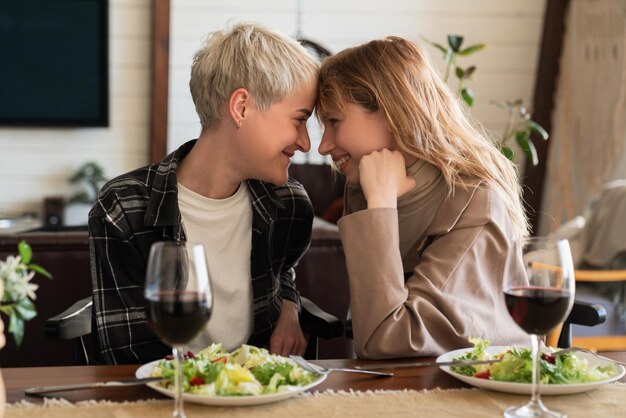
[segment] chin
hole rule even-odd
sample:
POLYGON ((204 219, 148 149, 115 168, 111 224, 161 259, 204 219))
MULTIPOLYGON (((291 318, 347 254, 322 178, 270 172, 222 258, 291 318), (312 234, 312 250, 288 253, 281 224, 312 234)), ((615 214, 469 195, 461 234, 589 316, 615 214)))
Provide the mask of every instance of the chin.
POLYGON ((284 184, 287 183, 288 179, 288 173, 285 169, 285 171, 279 174, 277 173, 266 179, 263 180, 267 182, 268 182, 274 185, 279 186, 284 184))

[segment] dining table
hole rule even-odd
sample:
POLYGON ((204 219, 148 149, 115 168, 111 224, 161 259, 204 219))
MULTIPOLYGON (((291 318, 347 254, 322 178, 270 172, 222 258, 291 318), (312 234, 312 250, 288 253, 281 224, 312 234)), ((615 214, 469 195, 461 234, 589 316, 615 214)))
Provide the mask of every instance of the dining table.
MULTIPOLYGON (((241 417, 252 418, 275 417, 379 417, 427 416, 448 417, 501 417, 505 406, 526 404, 530 396, 498 392, 474 388, 449 375, 438 367, 407 367, 391 369, 393 377, 380 377, 332 370, 323 382, 306 392, 279 402, 250 406, 209 406, 185 402, 187 417, 241 417)), ((25 389, 36 386, 60 385, 130 379, 134 377, 139 365, 94 365, 90 366, 5 368, 1 370, 6 388, 6 418, 71 417, 75 418, 124 417, 142 416, 149 417, 171 416, 172 406, 171 399, 145 385, 76 390, 49 394, 45 397, 25 395, 25 389)), ((607 416, 626 417, 626 376, 619 380, 594 390, 574 395, 544 396, 543 401, 548 407, 567 413, 569 417, 607 416)), ((390 360, 335 359, 311 361, 316 365, 326 368, 352 368, 356 366, 369 366, 390 360)), ((611 359, 626 362, 626 351, 601 353, 611 359)), ((411 363, 417 359, 400 359, 393 363, 411 363)), ((436 358, 419 358, 418 361, 434 361, 436 358)))

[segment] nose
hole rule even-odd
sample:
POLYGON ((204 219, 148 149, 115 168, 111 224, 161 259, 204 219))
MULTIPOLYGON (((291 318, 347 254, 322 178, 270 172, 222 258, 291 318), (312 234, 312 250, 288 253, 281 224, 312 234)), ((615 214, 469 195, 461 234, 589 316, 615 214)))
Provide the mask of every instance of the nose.
POLYGON ((328 155, 336 146, 330 129, 325 129, 323 133, 321 141, 319 146, 318 151, 321 155, 328 155))
POLYGON ((297 148, 302 152, 306 152, 305 153, 309 151, 311 146, 309 137, 307 129, 303 129, 298 135, 296 143, 297 148))

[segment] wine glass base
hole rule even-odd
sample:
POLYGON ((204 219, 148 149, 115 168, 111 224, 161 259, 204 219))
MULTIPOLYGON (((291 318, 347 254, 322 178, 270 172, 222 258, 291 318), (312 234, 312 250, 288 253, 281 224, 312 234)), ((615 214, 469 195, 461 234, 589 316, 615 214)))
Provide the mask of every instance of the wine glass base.
POLYGON ((527 404, 520 407, 515 406, 507 408, 504 412, 503 416, 506 418, 567 418, 567 415, 554 411, 550 410, 545 407, 541 401, 536 403, 530 402, 527 404))

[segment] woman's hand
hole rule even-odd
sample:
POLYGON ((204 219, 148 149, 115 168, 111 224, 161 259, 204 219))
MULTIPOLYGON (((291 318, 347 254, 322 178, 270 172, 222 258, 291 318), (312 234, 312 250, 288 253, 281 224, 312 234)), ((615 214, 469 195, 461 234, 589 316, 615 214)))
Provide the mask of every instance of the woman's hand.
POLYGON ((281 310, 276 326, 270 338, 270 353, 285 356, 292 354, 297 355, 303 355, 306 349, 307 343, 299 324, 299 319, 297 305, 290 301, 283 299, 281 310))
POLYGON ((380 151, 375 151, 361 158, 359 165, 359 170, 360 184, 368 204, 368 208, 377 208, 381 207, 396 208, 398 198, 412 189, 415 185, 415 179, 406 175, 405 160, 400 151, 395 151, 384 149, 380 151))

